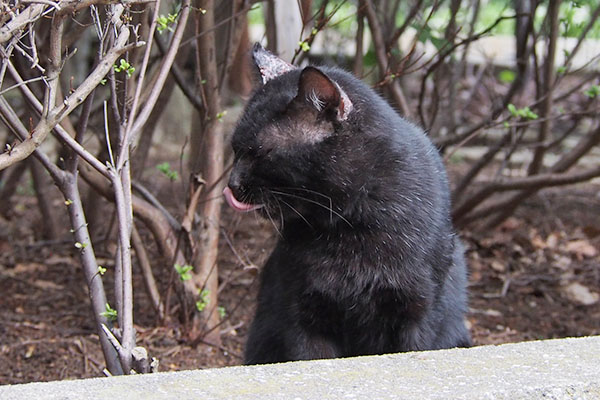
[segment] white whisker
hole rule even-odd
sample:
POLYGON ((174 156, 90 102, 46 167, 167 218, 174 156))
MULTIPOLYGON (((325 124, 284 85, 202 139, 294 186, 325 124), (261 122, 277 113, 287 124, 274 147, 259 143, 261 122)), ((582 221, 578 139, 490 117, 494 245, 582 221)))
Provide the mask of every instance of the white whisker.
MULTIPOLYGON (((280 237, 282 238, 283 236, 280 230, 277 226, 269 212, 269 208, 268 199, 263 195, 263 191, 261 189, 261 197, 265 199, 264 202, 266 206, 261 209, 264 210, 264 211, 267 217, 277 232, 280 237)), ((281 209, 281 208, 278 204, 279 209, 281 209)), ((276 197, 274 199, 277 201, 276 197)), ((283 225, 284 224, 280 225, 283 226, 283 225)))
POLYGON ((306 218, 297 210, 290 204, 287 202, 281 199, 279 199, 280 201, 286 205, 299 216, 302 220, 306 222, 309 227, 314 228, 306 218))
POLYGON ((270 190, 271 193, 280 195, 287 196, 301 200, 303 200, 309 203, 317 205, 321 207, 330 211, 330 216, 332 221, 331 213, 337 215, 341 219, 351 227, 353 226, 346 218, 337 211, 333 210, 332 204, 330 201, 330 206, 328 207, 314 200, 301 196, 289 193, 281 192, 282 191, 270 190))

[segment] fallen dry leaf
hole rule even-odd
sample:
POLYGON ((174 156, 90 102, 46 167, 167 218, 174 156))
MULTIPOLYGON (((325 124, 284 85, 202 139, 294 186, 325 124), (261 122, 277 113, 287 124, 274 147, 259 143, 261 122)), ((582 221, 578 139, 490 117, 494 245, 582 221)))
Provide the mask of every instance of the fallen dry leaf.
POLYGON ((16 264, 12 271, 13 274, 29 273, 36 272, 43 272, 47 270, 47 266, 43 264, 32 262, 34 263, 20 263, 16 264))
POLYGON ((552 233, 547 237, 546 242, 546 246, 550 248, 556 248, 557 244, 558 246, 559 239, 559 235, 555 233, 552 233))
POLYGON ((59 284, 57 284, 51 281, 43 280, 36 280, 32 282, 33 285, 41 289, 46 290, 64 290, 64 286, 59 284))
POLYGON ((52 266, 54 265, 61 264, 74 264, 73 257, 65 256, 54 254, 45 260, 45 264, 52 266))
POLYGON ((491 268, 496 271, 502 273, 506 271, 506 265, 503 263, 497 260, 493 260, 491 263, 491 268))
POLYGON ((530 241, 532 246, 537 249, 544 249, 547 247, 547 243, 537 233, 532 233, 530 241))
POLYGON ((575 255, 579 261, 585 258, 590 258, 595 257, 598 253, 598 251, 595 246, 594 246, 585 239, 577 240, 568 242, 565 247, 566 251, 575 255))
POLYGON ((512 231, 522 226, 522 220, 520 220, 514 217, 508 217, 499 227, 499 229, 505 231, 512 231))
POLYGON ((574 282, 562 288, 564 294, 566 295, 568 299, 578 304, 587 306, 592 305, 596 303, 600 300, 600 296, 598 293, 590 291, 589 288, 577 282, 574 282))
POLYGON ((36 346, 34 344, 30 344, 29 346, 28 344, 27 350, 24 356, 24 358, 28 359, 29 358, 33 355, 36 346))

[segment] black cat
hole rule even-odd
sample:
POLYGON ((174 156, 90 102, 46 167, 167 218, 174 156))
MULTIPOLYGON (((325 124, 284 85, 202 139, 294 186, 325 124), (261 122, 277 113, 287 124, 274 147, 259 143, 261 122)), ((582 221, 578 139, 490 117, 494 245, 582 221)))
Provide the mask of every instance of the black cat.
POLYGON ((422 131, 397 115, 389 105, 365 84, 340 69, 328 67, 296 69, 257 45, 252 52, 264 84, 256 90, 239 122, 232 139, 235 162, 225 196, 229 204, 238 211, 256 210, 279 226, 279 242, 262 271, 256 315, 251 327, 246 348, 245 362, 249 364, 445 348, 470 345, 470 336, 463 321, 466 308, 466 270, 462 247, 453 229, 449 214, 449 192, 445 171, 437 151, 422 131))

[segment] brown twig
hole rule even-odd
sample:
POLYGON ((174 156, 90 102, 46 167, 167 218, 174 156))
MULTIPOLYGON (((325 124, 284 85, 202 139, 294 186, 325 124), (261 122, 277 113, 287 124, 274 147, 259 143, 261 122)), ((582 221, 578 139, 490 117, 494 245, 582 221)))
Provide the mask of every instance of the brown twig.
MULTIPOLYGON (((373 38, 377 62, 379 69, 380 75, 383 79, 388 73, 390 64, 389 59, 386 53, 386 44, 384 40, 383 32, 375 11, 373 4, 371 0, 360 0, 358 4, 363 8, 368 21, 373 38)), ((402 89, 398 80, 396 79, 391 79, 389 85, 393 98, 395 102, 404 116, 410 117, 410 110, 402 89)))
POLYGON ((149 258, 141 237, 134 224, 132 232, 132 242, 144 280, 144 284, 152 305, 159 318, 163 320, 165 311, 164 306, 161 300, 159 291, 152 270, 149 258))
POLYGON ((127 129, 125 142, 129 145, 135 142, 143 126, 146 122, 151 112, 154 107, 169 73, 170 69, 174 62, 177 51, 182 40, 190 10, 190 0, 183 0, 178 24, 166 54, 159 68, 157 76, 153 83, 152 88, 139 113, 135 118, 135 122, 127 129))
MULTIPOLYGON (((555 59, 556 49, 559 32, 559 2, 555 1, 551 1, 549 7, 547 17, 550 26, 548 40, 548 48, 543 70, 543 86, 541 86, 539 91, 540 95, 543 99, 540 105, 539 114, 541 118, 545 118, 550 114, 552 105, 552 95, 554 88, 554 79, 555 59)), ((537 147, 534 152, 533 159, 528 168, 528 175, 533 175, 539 172, 546 150, 544 147, 537 147)), ((551 127, 549 119, 545 119, 540 123, 538 134, 538 142, 544 142, 549 133, 551 127)))
MULTIPOLYGON (((89 94, 100 82, 112 67, 119 55, 128 49, 126 45, 129 35, 129 30, 124 26, 119 33, 115 46, 110 50, 99 64, 88 76, 77 89, 74 90, 61 104, 54 106, 54 102, 53 98, 56 94, 56 89, 50 89, 45 99, 42 109, 42 118, 38 123, 31 134, 19 144, 15 146, 11 152, 0 154, 0 169, 3 169, 27 157, 43 142, 50 131, 59 123, 61 119, 65 118, 78 106, 82 103, 89 94)), ((52 79, 51 87, 58 84, 58 75, 52 79)), ((57 26, 55 35, 58 35, 60 30, 57 26)), ((60 55, 60 47, 57 46, 58 49, 56 53, 60 55)))

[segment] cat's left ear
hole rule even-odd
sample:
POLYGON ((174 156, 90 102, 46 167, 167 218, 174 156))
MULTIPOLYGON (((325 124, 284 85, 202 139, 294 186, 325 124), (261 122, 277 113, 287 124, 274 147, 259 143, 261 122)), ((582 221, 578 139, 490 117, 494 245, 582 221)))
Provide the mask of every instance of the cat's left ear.
POLYGON ((265 84, 269 81, 296 68, 263 48, 259 43, 255 43, 252 52, 252 56, 254 63, 257 68, 262 80, 262 83, 265 84))
POLYGON ((343 121, 347 119, 349 114, 353 108, 351 101, 343 90, 338 84, 317 68, 309 66, 303 69, 300 76, 298 86, 298 93, 296 100, 304 102, 314 108, 319 112, 330 110, 335 110, 337 121, 343 121))

